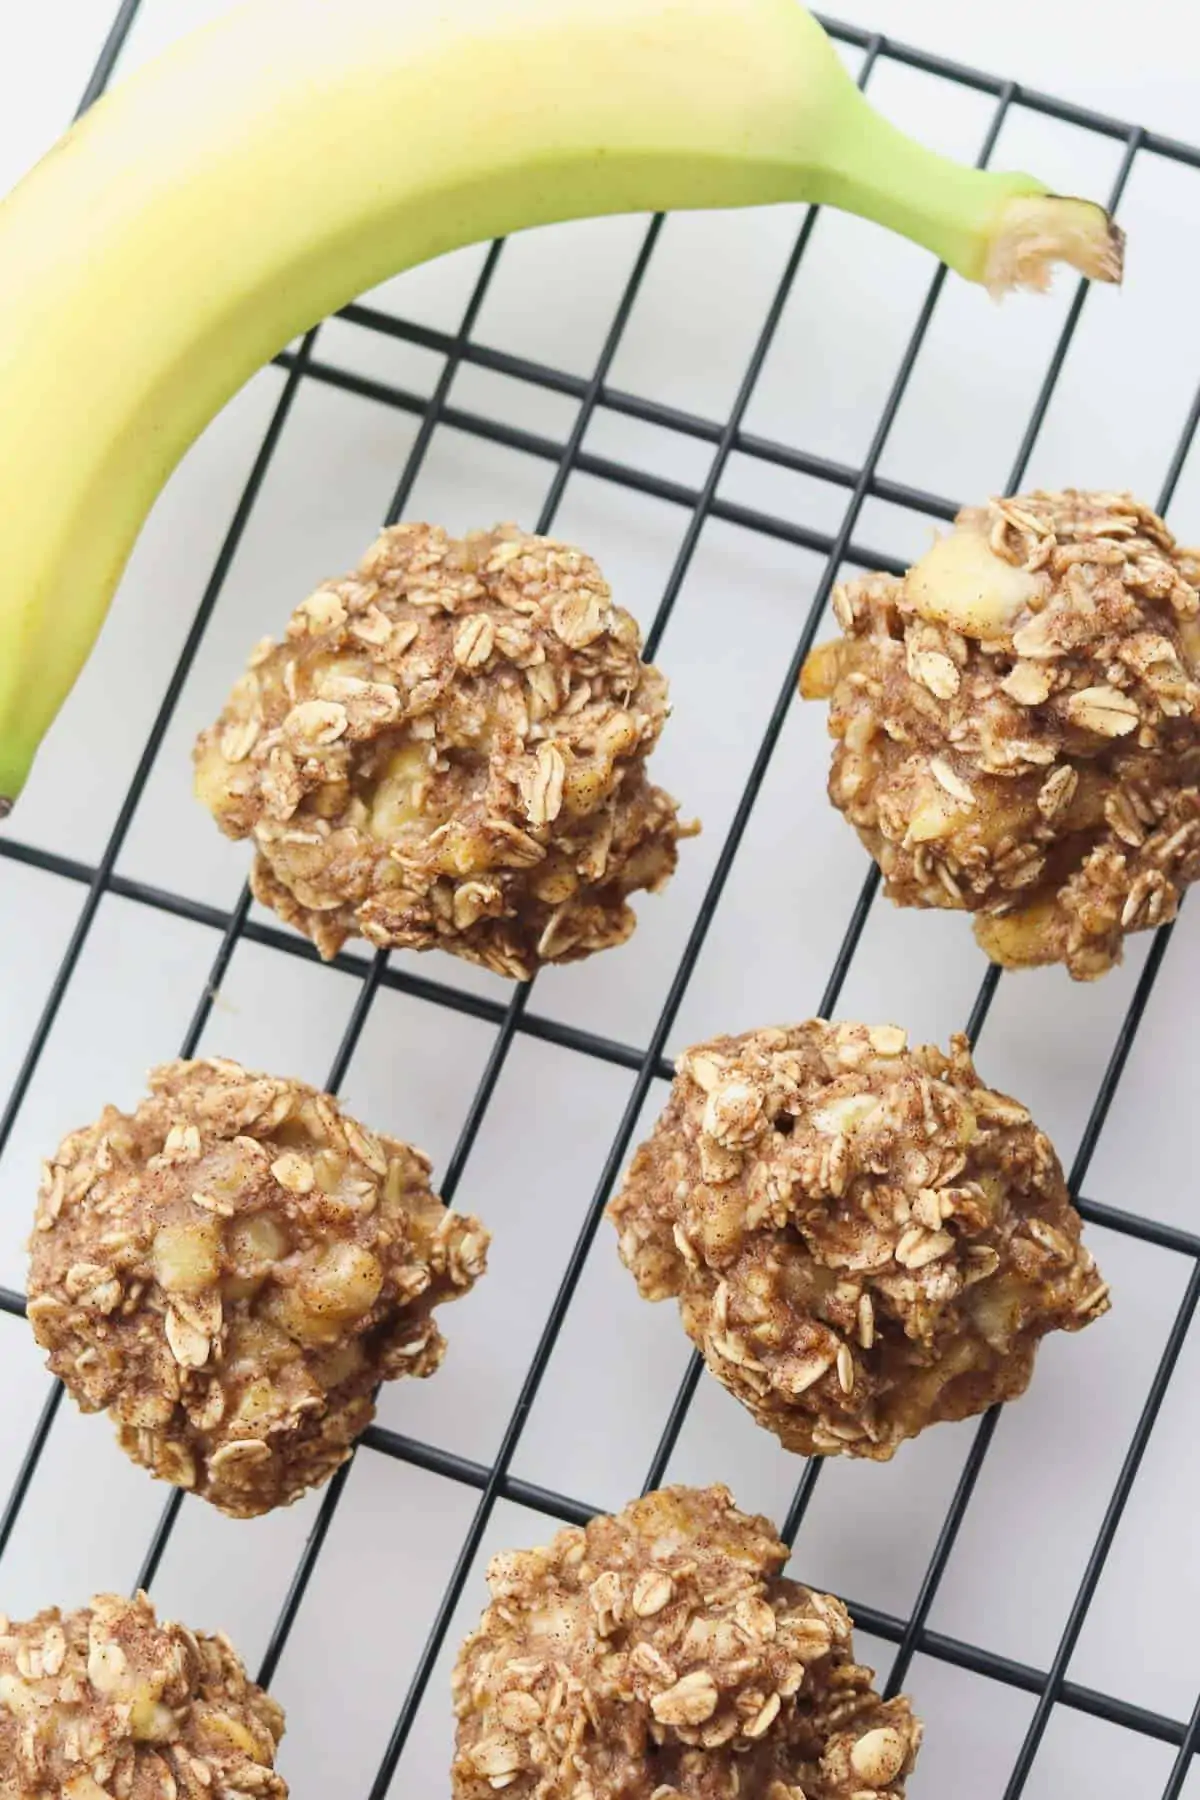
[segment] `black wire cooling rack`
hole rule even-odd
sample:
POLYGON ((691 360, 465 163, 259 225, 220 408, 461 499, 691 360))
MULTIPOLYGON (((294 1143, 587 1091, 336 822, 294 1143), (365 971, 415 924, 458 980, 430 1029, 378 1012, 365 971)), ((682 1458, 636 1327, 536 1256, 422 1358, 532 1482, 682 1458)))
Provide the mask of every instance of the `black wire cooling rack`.
MULTIPOLYGON (((548 462, 555 471, 535 530, 549 531, 572 472, 583 472, 684 508, 690 519, 646 641, 651 658, 669 621, 706 521, 720 519, 819 553, 825 568, 655 1026, 645 1047, 633 1048, 530 1010, 530 984, 515 987, 508 1005, 391 967, 387 957, 337 956, 332 966, 359 979, 358 994, 326 1084, 339 1090, 379 989, 391 987, 499 1028, 439 1189, 452 1201, 514 1041, 522 1033, 634 1072, 632 1091, 494 1460, 489 1466, 373 1425, 362 1440, 365 1448, 456 1481, 480 1497, 370 1790, 369 1800, 386 1797, 497 1500, 512 1500, 555 1521, 583 1523, 595 1510, 578 1499, 523 1481, 509 1469, 653 1080, 672 1073, 664 1051, 795 693, 796 681, 841 564, 865 563, 852 537, 867 498, 894 501, 931 519, 951 520, 958 506, 943 496, 883 478, 876 471, 943 288, 946 270, 935 272, 860 467, 852 467, 746 431, 743 421, 808 244, 816 216, 810 209, 798 233, 727 419, 718 422, 611 387, 607 377, 662 229, 662 217, 650 221, 590 380, 476 343, 471 336, 502 248, 491 246, 456 334, 442 333, 357 303, 339 315, 353 324, 436 352, 444 361, 433 396, 425 398, 319 360, 319 327, 278 360, 287 378, 104 851, 94 866, 0 836, 0 855, 86 887, 86 896, 0 1119, 2 1157, 104 897, 111 894, 208 927, 220 936, 210 975, 178 1053, 193 1056, 235 949, 242 938, 315 963, 311 945, 251 916, 247 889, 231 913, 117 874, 116 863, 302 382, 321 382, 418 414, 420 425, 389 510, 389 523, 402 516, 435 430, 442 424, 548 462), (832 537, 717 495, 732 453, 823 480, 849 494, 841 526, 832 537), (714 448, 708 476, 699 489, 584 450, 585 435, 598 407, 661 427, 714 448), (564 444, 453 406, 449 389, 464 363, 518 378, 577 402, 575 424, 564 444)), ((858 1626, 896 1647, 885 1691, 898 1692, 917 1653, 1037 1697, 1003 1796, 1015 1800, 1023 1793, 1053 1709, 1061 1705, 1177 1748, 1162 1800, 1180 1796, 1200 1740, 1200 1700, 1186 1723, 1074 1682, 1066 1675, 1200 1296, 1200 1235, 1083 1198, 1090 1163, 1171 937, 1171 925, 1155 936, 1092 1105, 1069 1176, 1084 1219, 1191 1259, 1190 1273, 1050 1666, 1041 1670, 929 1628, 929 1616, 995 1431, 996 1409, 981 1418, 907 1618, 846 1598, 858 1626)), ((1200 149, 832 20, 824 21, 834 39, 863 52, 860 85, 884 59, 993 98, 994 109, 978 161, 986 163, 1009 111, 1020 107, 1124 146, 1108 203, 1116 210, 1140 152, 1200 169, 1200 149)), ((257 1674, 268 1685, 276 1672, 347 1484, 348 1464, 326 1488, 257 1674)), ((1078 284, 1008 476, 1007 492, 1020 488, 1086 301, 1087 283, 1078 284)), ((0 1517, 0 1557, 6 1550, 64 1396, 57 1382, 49 1394, 0 1517)), ((818 1012, 833 1015, 879 884, 872 869, 850 915, 818 1012)), ((104 91, 138 13, 141 0, 122 0, 79 107, 83 111, 104 91)), ((694 1355, 663 1430, 644 1486, 659 1486, 684 1423, 703 1365, 694 1355)), ((184 1500, 178 1489, 168 1499, 139 1572, 138 1586, 151 1586, 184 1500)), ((1197 390, 1155 505, 1167 511, 1200 422, 1197 390)), ((806 1464, 781 1534, 794 1542, 824 1466, 817 1458, 806 1464)), ((982 981, 966 1030, 974 1043, 988 1013, 1001 973, 992 966, 982 981)), ((0 1312, 24 1316, 23 1296, 0 1286, 0 1312)), ((900 570, 900 565, 871 552, 869 566, 900 570)))

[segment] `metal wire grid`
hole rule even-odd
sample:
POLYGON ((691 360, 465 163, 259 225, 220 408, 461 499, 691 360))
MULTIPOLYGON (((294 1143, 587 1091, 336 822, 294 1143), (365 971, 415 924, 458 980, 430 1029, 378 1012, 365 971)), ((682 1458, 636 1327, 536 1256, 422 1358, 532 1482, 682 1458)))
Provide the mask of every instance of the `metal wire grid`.
MULTIPOLYGON (((649 1044, 632 1047, 530 1011, 531 984, 518 985, 507 1005, 353 954, 338 955, 333 966, 359 979, 357 998, 327 1080, 338 1091, 380 987, 395 989, 499 1027, 440 1188, 451 1202, 516 1035, 524 1034, 635 1072, 634 1086, 494 1461, 488 1466, 375 1425, 364 1434, 364 1447, 453 1479, 480 1494, 477 1506, 370 1791, 370 1800, 385 1799, 497 1499, 509 1499, 559 1521, 584 1523, 596 1508, 511 1475, 512 1460, 652 1082, 673 1072, 664 1050, 752 811, 838 570, 844 564, 898 570, 897 561, 853 541, 865 499, 891 500, 935 519, 953 518, 953 500, 878 476, 877 468, 944 283, 945 269, 935 272, 862 464, 857 469, 748 432, 742 423, 809 241, 817 214, 810 208, 798 233, 729 416, 722 424, 610 387, 607 378, 664 222, 651 220, 590 380, 477 344, 471 335, 504 246, 491 246, 456 334, 441 333, 359 304, 344 308, 343 319, 435 351, 445 359, 435 391, 428 399, 325 363, 315 355, 321 328, 277 360, 288 376, 100 861, 94 867, 3 837, 0 856, 85 885, 87 894, 0 1119, 2 1156, 106 893, 211 927, 221 935, 209 977, 179 1051, 194 1054, 229 961, 242 938, 315 963, 312 945, 249 917, 249 892, 228 912, 117 874, 116 863, 302 381, 316 380, 393 405, 422 419, 387 516, 401 517, 436 428, 444 424, 550 462, 556 470, 535 529, 549 531, 571 473, 581 471, 687 508, 689 523, 646 641, 651 657, 666 629, 706 521, 719 518, 820 553, 824 571, 649 1044), (718 497, 716 488, 733 451, 846 488, 850 499, 834 537, 718 497), (700 490, 583 450, 584 437, 598 406, 713 445, 709 474, 700 490), (462 363, 475 364, 573 398, 579 411, 566 444, 451 406, 450 389, 462 363)), ((1155 936, 1093 1103, 1069 1180, 1084 1219, 1191 1259, 1191 1272, 1050 1667, 1043 1671, 930 1629, 928 1617, 994 1434, 998 1408, 981 1418, 909 1617, 900 1618, 847 1598, 858 1625, 897 1647, 885 1689, 898 1692, 916 1652, 1038 1696, 1003 1799, 1019 1800, 1056 1703, 1177 1747, 1163 1800, 1177 1800, 1200 1740, 1200 1700, 1186 1723, 1069 1681, 1066 1673, 1200 1296, 1200 1235, 1082 1198, 1087 1171, 1173 931, 1168 925, 1155 936)), ((985 164, 1014 104, 1124 143, 1109 203, 1117 208, 1139 151, 1200 169, 1199 149, 827 19, 832 36, 863 51, 862 85, 882 57, 992 96, 996 106, 977 160, 985 164)), ((347 1482, 349 1464, 330 1481, 257 1672, 269 1684, 280 1661, 347 1482)), ((1069 308, 1009 477, 1008 492, 1020 486, 1088 295, 1082 281, 1069 308)), ((0 1556, 5 1551, 57 1414, 64 1390, 53 1384, 0 1517, 0 1556)), ((816 1012, 832 1015, 879 885, 872 868, 853 910, 816 1012)), ((81 113, 104 91, 139 10, 140 0, 122 0, 79 107, 81 113)), ((646 1490, 663 1480, 703 1366, 693 1355, 646 1476, 646 1490)), ((1200 422, 1200 390, 1182 427, 1156 502, 1166 512, 1200 422)), ((169 1542, 184 1496, 176 1489, 165 1506, 137 1579, 149 1588, 169 1542)), ((807 1462, 782 1532, 793 1543, 824 1467, 817 1458, 807 1462)), ((993 966, 983 978, 966 1030, 974 1043, 983 1027, 1001 974, 993 966)), ((23 1297, 0 1286, 0 1312, 24 1316, 23 1297)))

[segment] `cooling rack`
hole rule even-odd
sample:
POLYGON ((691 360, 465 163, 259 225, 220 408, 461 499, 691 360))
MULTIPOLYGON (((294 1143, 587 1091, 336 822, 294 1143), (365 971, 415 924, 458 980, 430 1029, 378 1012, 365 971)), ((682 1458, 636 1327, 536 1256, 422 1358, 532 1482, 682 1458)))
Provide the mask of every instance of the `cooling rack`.
MULTIPOLYGON (((278 385, 251 467, 100 853, 86 860, 22 836, 23 808, 0 837, 0 855, 76 896, 76 907, 30 1031, 17 1056, 0 1119, 0 1160, 11 1153, 55 1033, 69 1016, 74 983, 104 953, 101 925, 107 903, 126 902, 127 931, 172 918, 200 930, 206 967, 183 1039, 159 1052, 193 1055, 219 1018, 225 985, 239 953, 251 948, 303 968, 324 993, 336 980, 344 1028, 323 1076, 330 1091, 342 1089, 386 995, 418 1006, 427 1032, 456 1018, 486 1029, 486 1051, 439 1173, 449 1203, 486 1161, 489 1118, 511 1098, 513 1061, 530 1045, 565 1053, 579 1066, 620 1076, 616 1128, 582 1133, 602 1146, 595 1162, 570 1168, 573 1193, 555 1281, 536 1297, 529 1350, 486 1454, 452 1447, 453 1432, 441 1432, 434 1389, 426 1410, 384 1407, 353 1462, 297 1513, 286 1545, 289 1566, 260 1635, 258 1679, 287 1685, 290 1649, 339 1539, 349 1491, 372 1459, 445 1483, 460 1500, 432 1582, 419 1538, 407 1563, 416 1622, 383 1675, 393 1700, 347 1768, 368 1768, 368 1800, 418 1790, 437 1760, 417 1755, 424 1731, 446 1765, 446 1660, 479 1599, 485 1553, 504 1541, 536 1542, 559 1522, 583 1522, 598 1508, 571 1485, 525 1478, 522 1447, 545 1386, 559 1379, 563 1347, 594 1267, 602 1210, 640 1132, 662 1096, 676 1027, 795 717, 795 681, 843 566, 902 569, 904 559, 858 541, 865 520, 880 528, 900 514, 923 522, 950 520, 961 498, 884 472, 905 399, 909 395, 946 286, 945 271, 922 266, 915 318, 889 373, 863 451, 852 461, 754 426, 754 404, 810 257, 819 215, 801 213, 723 418, 644 394, 616 380, 621 350, 670 222, 639 223, 628 271, 587 374, 484 341, 477 335, 507 247, 495 243, 476 261, 472 284, 452 330, 370 300, 350 306, 277 358, 278 385), (340 955, 328 970, 307 944, 258 913, 244 887, 233 905, 214 904, 186 881, 157 885, 129 871, 129 845, 225 588, 302 395, 320 388, 373 403, 416 421, 386 518, 405 517, 441 432, 520 454, 550 473, 538 515, 524 521, 540 532, 559 523, 569 483, 581 478, 664 506, 682 526, 647 620, 647 654, 653 657, 689 599, 689 578, 713 524, 803 553, 814 572, 785 646, 754 691, 764 698, 736 789, 701 877, 685 889, 686 912, 656 991, 646 1030, 634 1040, 574 1017, 547 980, 510 989, 436 958, 340 955), (504 411, 464 405, 454 392, 467 370, 521 384, 522 391, 551 398, 568 424, 555 436, 504 411), (607 454, 604 421, 666 435, 695 453, 694 479, 654 467, 652 457, 607 454), (384 375, 382 353, 361 358, 327 352, 330 339, 398 346, 438 368, 423 392, 384 375), (798 477, 826 506, 763 505, 780 477, 798 477)), ((986 1608, 972 1633, 942 1629, 940 1608, 967 1559, 995 1550, 995 1505, 973 1531, 999 1431, 999 1413, 936 1434, 956 1457, 938 1452, 928 1484, 889 1492, 910 1507, 892 1518, 897 1534, 916 1533, 917 1571, 901 1606, 871 1599, 880 1550, 886 1559, 887 1508, 850 1544, 840 1585, 888 1693, 909 1687, 930 1723, 914 1795, 1195 1793, 1200 1702, 1189 1713, 1179 1696, 1200 1690, 1200 1659, 1186 1661, 1189 1578, 1166 1609, 1182 1633, 1161 1650, 1142 1649, 1143 1668, 1119 1690, 1089 1684, 1071 1674, 1135 1495, 1189 1480, 1191 1464, 1171 1462, 1170 1432, 1156 1429, 1175 1370, 1185 1357, 1200 1290, 1200 1234, 1180 1223, 1180 1210, 1149 1203, 1139 1188, 1128 1207, 1088 1196, 1085 1187, 1143 1022, 1164 990, 1164 965, 1175 927, 1164 928, 1132 955, 1096 1030, 1090 1059, 1099 1074, 1085 1104, 1070 1166, 1071 1185, 1103 1265, 1105 1249, 1120 1243, 1141 1248, 1158 1272, 1149 1281, 1158 1333, 1137 1366, 1137 1402, 1130 1420, 1099 1421, 1114 1463, 1103 1497, 1081 1519, 1064 1605, 1040 1620, 1040 1662, 1008 1649, 988 1629, 986 1608), (1071 1721, 1095 1721, 1108 1728, 1074 1761, 1071 1721), (946 1676, 979 1678, 969 1704, 946 1676), (984 1715, 1003 1715, 1006 1729, 989 1736, 984 1715), (1078 1767, 1079 1781, 1063 1788, 1061 1768, 1078 1767), (1161 1688, 1172 1704, 1146 1704, 1161 1688)), ((989 110, 978 148, 982 164, 1014 117, 1043 118, 1109 148, 1111 206, 1119 210, 1137 165, 1200 170, 1200 149, 831 20, 826 22, 865 85, 892 67, 928 78, 931 94, 972 94, 989 110)), ((53 1459, 69 1410, 51 1385, 0 1504, 0 1599, 14 1558, 28 1554, 28 1513, 42 1504, 49 1471, 70 1484, 71 1455, 53 1459)), ((1052 340, 1008 465, 1006 491, 1025 482, 1077 340, 1090 292, 1081 283, 1055 314, 1052 340)), ((788 1501, 773 1510, 796 1549, 795 1572, 813 1581, 808 1539, 823 1490, 863 1493, 886 1476, 779 1458, 772 1466, 773 1493, 787 1479, 788 1501)), ((858 861, 820 995, 789 1002, 783 1010, 837 1015, 877 909, 877 878, 858 861)), ((679 1477, 684 1436, 716 1405, 695 1356, 683 1364, 641 1478, 646 1488, 679 1477)), ((172 1491, 148 1536, 132 1581, 154 1593, 187 1527, 184 1495, 172 1491)), ((1200 417, 1200 392, 1181 396, 1174 443, 1161 445, 1157 491, 1146 496, 1167 512, 1183 479, 1200 417)), ((140 12, 140 0, 122 0, 79 107, 93 103, 115 71, 140 12)), ((335 1721, 308 1775, 303 1757, 287 1770, 299 1800, 316 1769, 329 1792, 358 1800, 364 1784, 330 1777, 344 1728, 335 1721)), ((976 985, 964 1028, 974 1043, 1001 989, 999 971, 970 963, 976 985)), ((1042 1354, 1070 1418, 1071 1359, 1088 1353, 1088 1343, 1042 1354)), ((759 1504, 738 1479, 738 1466, 714 1456, 705 1479, 726 1479, 744 1505, 759 1504)), ((217 1581, 223 1557, 240 1571, 224 1524, 206 1549, 217 1581)), ((374 1518, 380 1532, 405 1536, 405 1518, 389 1500, 374 1518)), ((753 1489, 761 1474, 743 1436, 730 1438, 753 1489)), ((373 1596, 375 1611, 410 1611, 405 1589, 373 1596)), ((24 1317, 16 1287, 0 1287, 0 1314, 24 1317)), ((45 1600, 79 1603, 44 1570, 45 1600)), ((472 1183, 471 1202, 487 1215, 487 1179, 472 1183)), ((1029 1577, 1028 1609, 1037 1614, 1040 1575, 1029 1577)), ((1051 1007, 1084 1005, 1060 985, 1051 1007)), ((377 1548, 365 1539, 356 1548, 369 1569, 377 1548)), ((293 1701, 291 1735, 308 1744, 293 1701)), ((870 992, 853 989, 858 1011, 870 1011, 870 992)))

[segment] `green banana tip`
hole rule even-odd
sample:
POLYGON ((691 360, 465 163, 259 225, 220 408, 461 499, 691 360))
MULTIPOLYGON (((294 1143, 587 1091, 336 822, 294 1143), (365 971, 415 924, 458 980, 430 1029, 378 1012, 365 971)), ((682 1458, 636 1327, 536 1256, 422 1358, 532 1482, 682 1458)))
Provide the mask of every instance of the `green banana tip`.
POLYGON ((14 803, 13 799, 5 796, 0 796, 0 822, 8 817, 12 811, 14 803))

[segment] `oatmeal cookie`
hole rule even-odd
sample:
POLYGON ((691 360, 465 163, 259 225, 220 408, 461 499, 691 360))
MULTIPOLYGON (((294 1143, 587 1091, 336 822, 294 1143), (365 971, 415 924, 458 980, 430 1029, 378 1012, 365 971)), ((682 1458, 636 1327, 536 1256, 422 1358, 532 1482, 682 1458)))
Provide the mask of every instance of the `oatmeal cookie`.
POLYGON ((800 679, 804 697, 828 699, 835 750, 828 791, 881 868, 888 896, 901 905, 970 910, 978 940, 991 959, 1010 968, 1060 962, 1079 981, 1099 977, 1121 959, 1124 936, 1174 918, 1183 891, 1200 873, 1200 553, 1180 548, 1162 519, 1124 493, 1027 494, 960 512, 954 529, 900 580, 876 573, 837 588, 832 603, 844 636, 813 650, 800 679))
POLYGON ((872 1688, 873 1672, 853 1660, 852 1623, 841 1603, 781 1576, 789 1553, 767 1520, 738 1513, 727 1489, 673 1487, 644 1496, 617 1515, 561 1531, 547 1548, 497 1555, 487 1571, 493 1601, 461 1648, 452 1682, 459 1730, 451 1783, 454 1800, 489 1800, 498 1789, 527 1800, 769 1800, 901 1800, 922 1733, 905 1697, 883 1702, 872 1688))
POLYGON ((932 1045, 909 1048, 902 1029, 818 1021, 717 1039, 682 1056, 667 1106, 609 1208, 624 1260, 646 1299, 678 1298, 686 1330, 718 1380, 792 1451, 889 1459, 900 1443, 936 1421, 959 1419, 1021 1394, 1030 1380, 1038 1341, 1051 1329, 1078 1330, 1108 1310, 1108 1292, 1080 1238, 1081 1227, 1054 1151, 1021 1104, 982 1085, 962 1036, 946 1055, 932 1045))
POLYGON ((97 1596, 90 1607, 65 1615, 53 1608, 22 1624, 0 1617, 0 1795, 5 1800, 112 1800, 208 1800, 235 1793, 259 1800, 287 1800, 288 1786, 274 1770, 275 1753, 285 1729, 279 1705, 250 1680, 228 1640, 159 1621, 144 1594, 131 1601, 115 1595, 97 1596))
POLYGON ((282 644, 260 644, 216 725, 202 734, 195 751, 197 791, 227 836, 255 840, 254 893, 331 957, 351 934, 381 946, 449 950, 505 976, 529 979, 541 964, 574 960, 625 941, 636 926, 628 895, 663 887, 676 867, 677 841, 698 828, 679 823, 675 801, 648 780, 646 765, 668 715, 666 682, 641 656, 637 623, 616 604, 596 563, 576 549, 508 527, 456 541, 429 525, 402 525, 384 532, 352 577, 324 585, 295 611, 282 644))
POLYGON ((44 1171, 31 1252, 28 1316, 52 1368, 85 1411, 109 1410, 123 1447, 136 1462, 235 1516, 252 1516, 290 1502, 334 1473, 374 1414, 373 1392, 379 1381, 436 1371, 446 1350, 432 1310, 468 1291, 485 1267, 488 1236, 476 1220, 445 1210, 429 1187, 429 1160, 402 1142, 373 1134, 342 1112, 330 1097, 297 1081, 248 1073, 235 1063, 215 1060, 171 1063, 151 1073, 150 1096, 129 1116, 109 1106, 94 1125, 69 1135, 44 1171))

